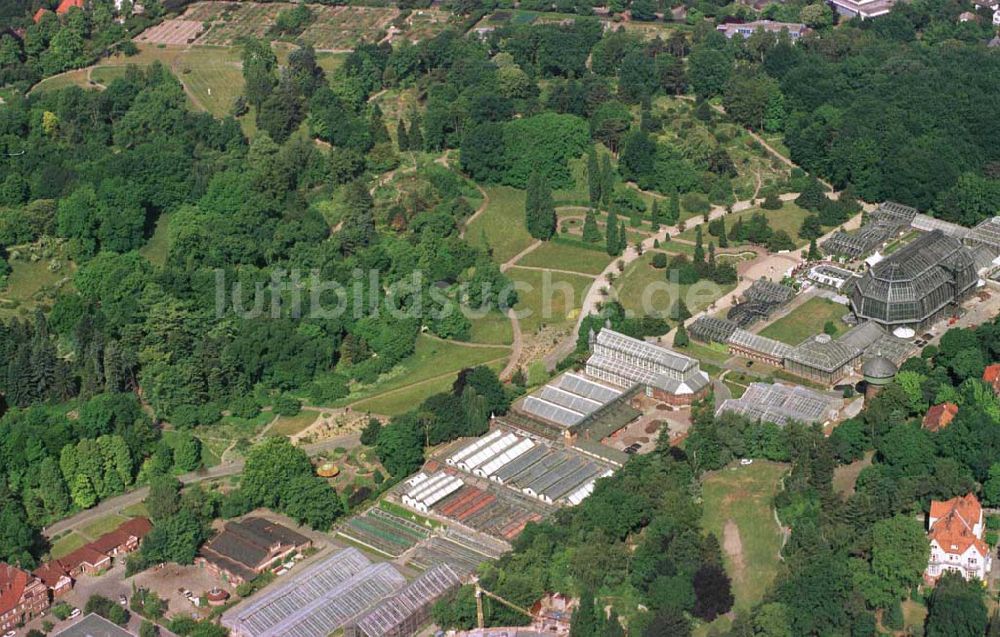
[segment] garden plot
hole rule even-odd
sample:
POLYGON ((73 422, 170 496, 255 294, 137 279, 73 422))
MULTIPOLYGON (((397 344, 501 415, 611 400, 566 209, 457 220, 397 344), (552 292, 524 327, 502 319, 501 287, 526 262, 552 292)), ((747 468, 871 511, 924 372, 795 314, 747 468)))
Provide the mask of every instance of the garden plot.
POLYGON ((203 22, 178 18, 165 21, 145 31, 135 38, 135 42, 171 45, 181 45, 193 43, 205 31, 203 22))
POLYGON ((416 524, 377 507, 369 509, 364 515, 352 517, 338 530, 338 534, 349 540, 374 549, 395 558, 430 535, 428 530, 416 524))

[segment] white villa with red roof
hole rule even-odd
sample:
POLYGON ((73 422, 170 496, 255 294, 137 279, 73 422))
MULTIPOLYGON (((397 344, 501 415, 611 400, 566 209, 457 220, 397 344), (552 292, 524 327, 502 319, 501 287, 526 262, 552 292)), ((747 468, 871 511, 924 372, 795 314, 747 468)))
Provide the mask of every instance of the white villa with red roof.
POLYGON ((944 573, 950 571, 959 573, 966 579, 976 578, 985 581, 991 563, 990 548, 983 539, 984 531, 984 519, 981 505, 973 493, 943 501, 932 501, 928 521, 930 546, 931 550, 928 566, 925 572, 925 578, 934 582, 944 573))

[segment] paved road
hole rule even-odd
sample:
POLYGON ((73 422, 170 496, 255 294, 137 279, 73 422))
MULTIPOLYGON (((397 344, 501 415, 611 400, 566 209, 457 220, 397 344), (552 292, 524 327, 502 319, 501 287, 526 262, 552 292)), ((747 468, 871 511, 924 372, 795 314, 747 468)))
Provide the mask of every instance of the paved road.
MULTIPOLYGON (((148 494, 149 486, 143 486, 124 494, 103 501, 94 507, 59 521, 43 529, 43 535, 48 538, 58 534, 81 526, 112 513, 117 513, 124 509, 142 502, 148 494)), ((178 479, 185 485, 237 475, 243 471, 244 463, 242 458, 206 469, 181 475, 178 479)), ((359 434, 349 434, 302 446, 311 457, 339 447, 350 448, 360 445, 359 434)))

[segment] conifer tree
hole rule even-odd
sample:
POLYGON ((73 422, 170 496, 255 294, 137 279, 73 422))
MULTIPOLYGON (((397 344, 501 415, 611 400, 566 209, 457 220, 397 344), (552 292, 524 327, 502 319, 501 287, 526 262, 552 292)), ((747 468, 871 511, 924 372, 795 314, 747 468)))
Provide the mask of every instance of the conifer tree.
POLYGON ((614 185, 614 175, 609 155, 604 155, 602 159, 601 170, 601 196, 603 204, 606 208, 610 206, 614 185))
POLYGON ((624 221, 619 222, 618 239, 619 244, 618 249, 618 254, 623 254, 627 246, 627 233, 625 227, 624 221))
POLYGON ((620 252, 620 246, 618 236, 618 223, 617 216, 613 210, 609 212, 606 227, 606 247, 607 253, 611 256, 617 256, 620 252))
POLYGON ((592 243, 600 242, 602 236, 597 224, 596 217, 594 210, 591 208, 586 213, 582 233, 582 237, 585 242, 592 243))
POLYGON ((678 325, 677 330, 674 337, 673 344, 675 347, 682 348, 689 346, 689 338, 684 323, 680 322, 678 325))
POLYGON ((668 218, 667 220, 668 224, 673 225, 677 224, 680 220, 680 209, 679 192, 675 189, 671 196, 669 203, 668 218))
POLYGON ((808 261, 813 261, 821 259, 821 255, 818 249, 815 237, 810 240, 807 258, 808 261))
POLYGON ((405 122, 401 119, 398 121, 397 132, 397 146, 400 152, 404 152, 410 149, 410 145, 409 137, 405 122))
POLYGON ((529 181, 526 197, 525 220, 527 230, 532 237, 543 240, 549 240, 555 234, 557 220, 554 203, 552 199, 551 192, 544 180, 538 173, 533 173, 529 181))
POLYGON ((705 264, 705 254, 703 244, 702 227, 699 225, 695 227, 695 244, 693 258, 693 262, 696 266, 705 264))
POLYGON ((383 114, 379 107, 376 103, 371 109, 370 122, 370 130, 374 143, 382 143, 390 141, 389 133, 385 124, 383 114))
POLYGON ((714 270, 716 264, 715 261, 715 246, 713 242, 709 242, 708 251, 708 263, 710 270, 714 270))
POLYGON ((651 228, 653 232, 658 232, 660 229, 660 216, 658 203, 655 198, 652 203, 651 214, 651 228))
POLYGON ((587 159, 587 174, 588 180, 589 198, 591 206, 597 206, 601 199, 601 192, 602 178, 595 148, 591 146, 587 159))
POLYGON ((415 112, 410 116, 409 141, 409 150, 414 151, 420 151, 424 149, 424 141, 421 129, 421 122, 419 114, 415 112))
POLYGON ((725 217, 722 217, 719 219, 720 223, 720 233, 718 238, 719 242, 718 244, 720 248, 728 248, 728 240, 725 217))

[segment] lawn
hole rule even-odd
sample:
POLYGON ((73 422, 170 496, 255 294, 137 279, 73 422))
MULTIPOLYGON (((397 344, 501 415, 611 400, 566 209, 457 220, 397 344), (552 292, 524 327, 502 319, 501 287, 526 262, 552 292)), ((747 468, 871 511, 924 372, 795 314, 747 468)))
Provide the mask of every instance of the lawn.
MULTIPOLYGON (((457 370, 444 376, 377 395, 352 405, 352 410, 356 412, 369 412, 382 415, 392 416, 404 413, 413 409, 430 396, 434 394, 449 391, 457 377, 457 370)), ((503 368, 503 360, 488 364, 491 369, 498 372, 503 368)))
POLYGON ((835 468, 832 482, 833 490, 837 493, 845 497, 853 495, 856 483, 861 472, 866 468, 871 466, 874 452, 868 452, 863 459, 855 461, 846 465, 841 465, 835 468))
POLYGON ((502 264, 529 246, 534 241, 525 228, 524 219, 525 192, 504 185, 484 188, 490 199, 487 209, 466 228, 465 237, 475 245, 483 245, 483 240, 492 249, 494 261, 502 264))
POLYGON ((510 320, 507 316, 495 311, 478 318, 469 318, 472 326, 470 342, 494 345, 511 345, 513 340, 513 330, 510 320))
MULTIPOLYGON (((784 202, 783 207, 777 210, 767 210, 760 208, 755 208, 725 216, 727 231, 731 229, 739 217, 746 224, 754 214, 763 213, 768 221, 768 226, 775 231, 785 231, 798 248, 808 244, 807 240, 799 238, 798 233, 803 221, 810 213, 791 202, 784 202)), ((699 224, 692 221, 687 224, 687 229, 676 237, 684 240, 695 241, 695 227, 699 224)), ((718 248, 718 240, 707 232, 707 225, 702 222, 703 240, 706 250, 709 242, 715 242, 718 248)), ((739 245, 730 239, 730 246, 739 245)))
POLYGON ((442 340, 421 334, 417 339, 414 354, 385 374, 374 384, 355 387, 350 395, 336 404, 340 406, 368 399, 387 392, 425 381, 470 367, 508 357, 510 350, 506 347, 473 347, 442 340))
POLYGON ((121 512, 124 515, 128 517, 148 517, 149 513, 147 508, 145 502, 140 502, 124 508, 121 512))
POLYGON ((112 514, 99 518, 83 526, 79 530, 80 533, 91 540, 95 540, 101 536, 118 528, 124 522, 128 520, 125 517, 117 514, 112 514))
POLYGON ((61 558, 65 556, 88 543, 88 540, 78 533, 71 532, 52 543, 49 553, 52 558, 57 559, 61 558))
POLYGON ((736 466, 707 474, 702 481, 703 508, 702 527, 717 536, 722 547, 726 569, 732 580, 733 590, 737 609, 748 609, 761 600, 777 574, 782 537, 773 512, 773 499, 780 487, 780 479, 787 471, 787 465, 758 461, 749 467, 736 466))
POLYGON ((614 288, 622 305, 637 316, 660 315, 667 315, 677 299, 682 298, 692 314, 699 312, 718 299, 729 293, 736 285, 721 286, 705 279, 692 285, 680 285, 668 282, 666 270, 653 268, 650 263, 653 255, 648 252, 640 258, 632 262, 614 283, 614 288))
POLYGON ((290 436, 300 432, 317 420, 321 413, 310 410, 303 410, 294 416, 280 416, 268 431, 281 435, 290 436))
POLYGON ((773 322, 761 331, 760 335, 775 339, 790 345, 796 345, 813 336, 824 332, 824 326, 831 321, 836 328, 835 337, 850 329, 840 318, 848 311, 844 306, 823 297, 814 297, 793 310, 783 317, 773 322))
MULTIPOLYGON (((11 271, 7 278, 7 285, 0 290, 0 316, 27 316, 38 306, 39 302, 49 302, 60 289, 65 289, 71 284, 70 279, 75 268, 72 262, 63 260, 61 256, 56 255, 32 261, 25 254, 23 257, 9 260, 11 271), (52 262, 60 264, 54 271, 51 266, 52 262)), ((11 248, 11 252, 20 252, 20 250, 11 248)))
POLYGON ((169 248, 169 228, 170 212, 159 215, 152 234, 145 245, 141 248, 139 252, 155 265, 163 265, 166 261, 169 248))
POLYGON ((596 275, 603 271, 611 259, 601 244, 600 249, 592 249, 555 240, 546 242, 521 259, 516 265, 558 269, 596 275))
POLYGON ((587 292, 594 281, 592 277, 558 272, 542 271, 513 268, 507 273, 517 287, 518 302, 513 309, 523 313, 519 317, 522 332, 529 335, 544 326, 564 327, 574 322, 587 292))

